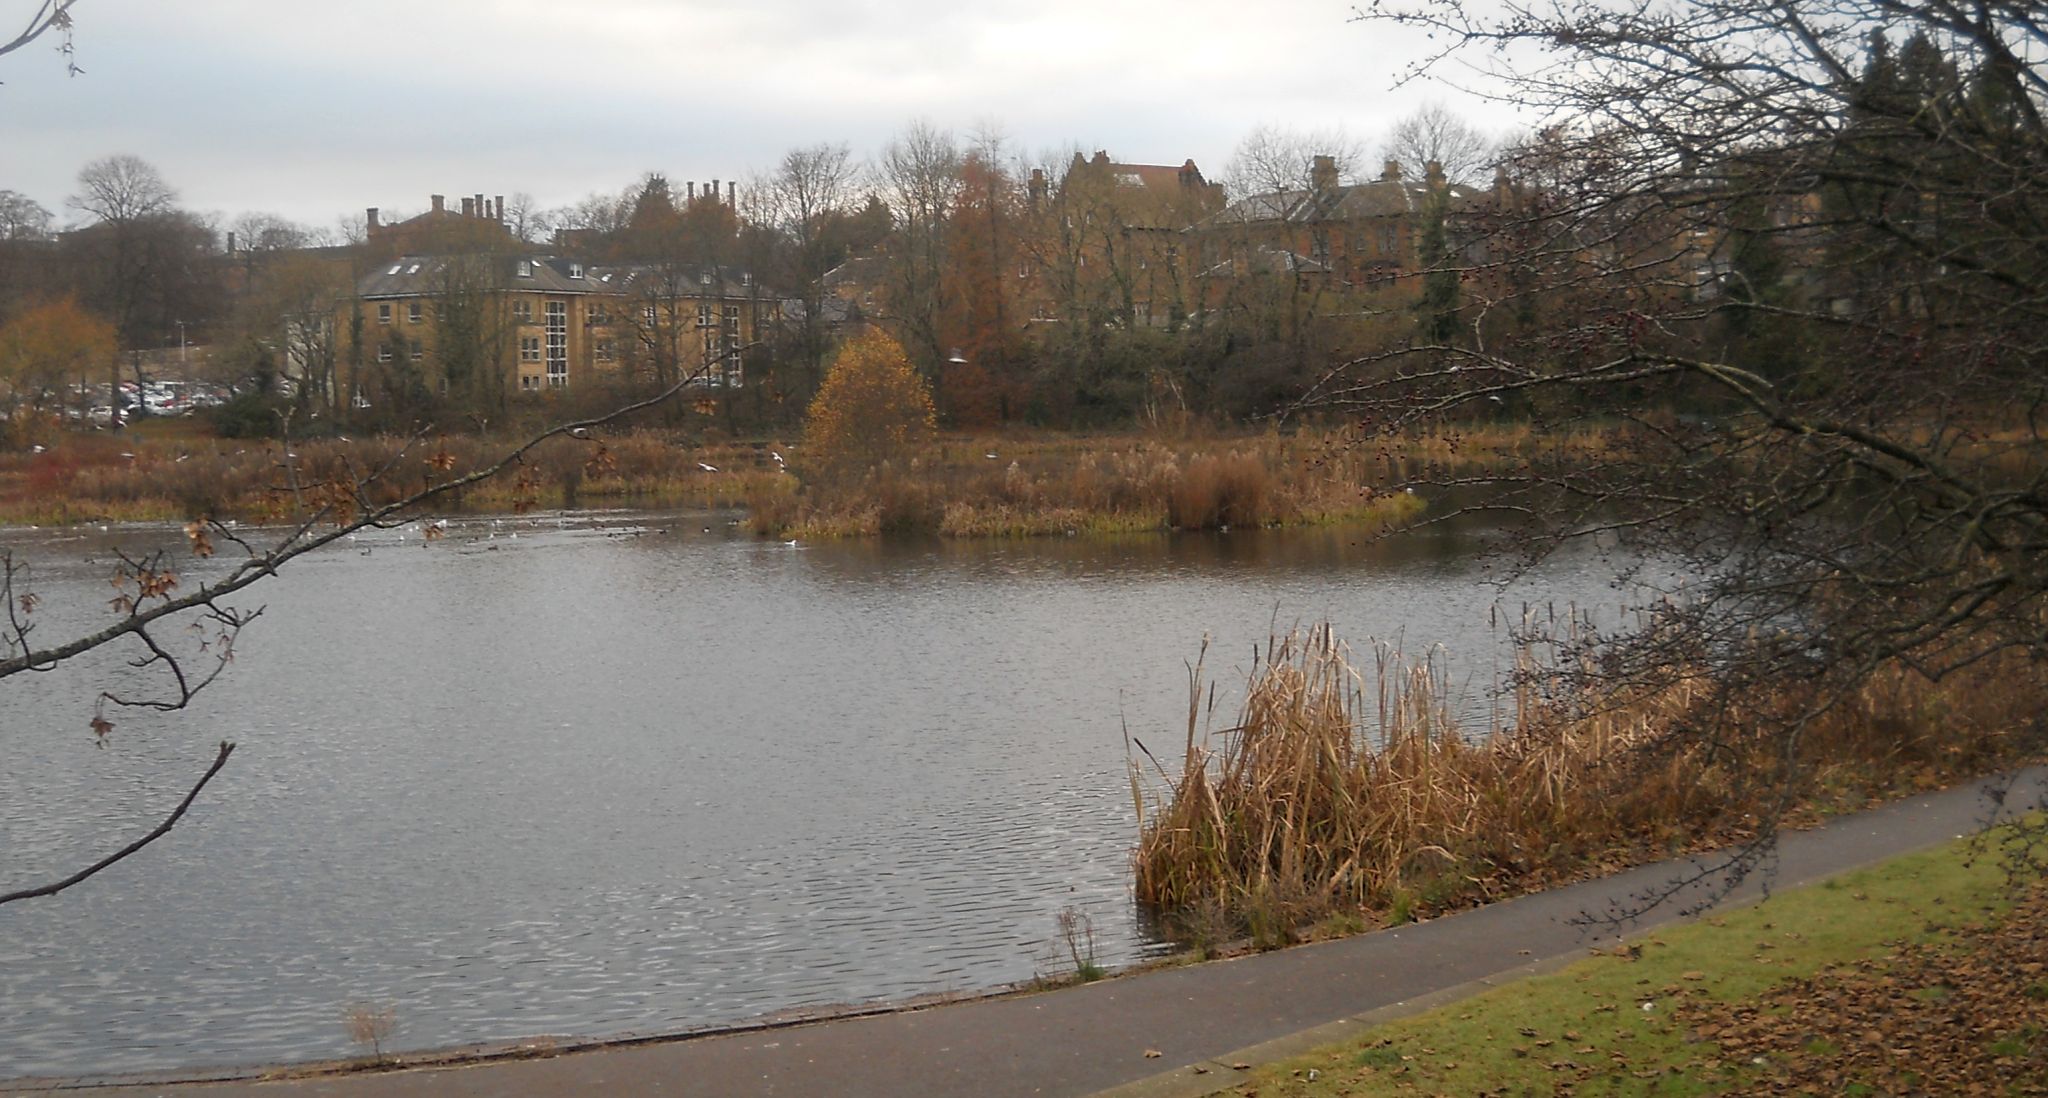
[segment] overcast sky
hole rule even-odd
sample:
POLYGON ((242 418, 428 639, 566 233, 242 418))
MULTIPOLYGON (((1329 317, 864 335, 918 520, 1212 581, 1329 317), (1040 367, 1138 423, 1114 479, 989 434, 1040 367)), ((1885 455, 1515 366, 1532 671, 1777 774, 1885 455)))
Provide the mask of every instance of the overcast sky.
MULTIPOLYGON (((80 0, 75 9, 78 77, 68 78, 48 39, 0 59, 0 188, 21 191, 68 221, 76 171, 93 157, 130 152, 156 165, 192 209, 225 217, 264 210, 327 229, 370 206, 416 213, 432 194, 530 194, 541 209, 620 189, 650 170, 683 180, 744 179, 796 145, 843 140, 864 157, 914 118, 963 134, 993 125, 1023 154, 1074 146, 1106 149, 1120 161, 1176 164, 1190 157, 1214 177, 1247 131, 1262 123, 1348 131, 1374 146, 1393 121, 1427 99, 1439 99, 1494 130, 1519 124, 1512 110, 1483 104, 1441 84, 1392 86, 1425 45, 1415 34, 1350 22, 1351 4, 1338 0, 756 0, 713 4, 704 0, 409 0, 184 0, 80 0)), ((0 0, 0 38, 16 33, 33 0, 0 0)))

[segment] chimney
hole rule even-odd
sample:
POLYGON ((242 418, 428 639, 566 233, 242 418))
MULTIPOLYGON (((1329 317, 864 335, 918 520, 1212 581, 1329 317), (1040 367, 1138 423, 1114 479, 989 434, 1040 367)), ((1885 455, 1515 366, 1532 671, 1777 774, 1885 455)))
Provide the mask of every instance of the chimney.
POLYGON ((226 236, 226 252, 231 255, 237 251, 237 235, 235 231, 229 230, 226 236))
POLYGON ((380 210, 376 207, 369 207, 367 210, 367 229, 373 232, 381 228, 380 217, 380 210))
POLYGON ((1495 202, 1498 206, 1505 207, 1512 204, 1513 194, 1512 183, 1504 165, 1496 166, 1492 189, 1495 202))
POLYGON ((494 205, 495 209, 494 218, 501 222, 505 219, 505 200, 503 195, 494 196, 494 205))
POLYGON ((1193 160, 1189 157, 1179 169, 1178 180, 1183 189, 1192 189, 1200 185, 1201 177, 1198 169, 1193 160))
POLYGON ((475 200, 471 197, 465 196, 462 200, 462 215, 466 218, 472 218, 476 216, 476 207, 475 200))
POLYGON ((1031 201, 1035 204, 1046 199, 1048 192, 1048 183, 1043 168, 1033 168, 1030 172, 1028 187, 1028 194, 1031 201))
POLYGON ((727 182, 727 205, 736 209, 736 182, 727 182))
POLYGON ((1311 183, 1313 190, 1319 193, 1329 193, 1338 186, 1338 171, 1334 157, 1330 155, 1315 155, 1312 160, 1311 183))
POLYGON ((445 211, 445 196, 440 194, 430 195, 432 212, 440 213, 445 211))
POLYGON ((1108 155, 1105 150, 1096 150, 1092 161, 1093 165, 1105 167, 1110 163, 1108 155))
POLYGON ((477 216, 483 216, 484 212, 484 197, 482 193, 477 193, 474 197, 474 211, 477 216))
POLYGON ((1384 163, 1380 181, 1399 181, 1402 177, 1402 170, 1399 161, 1395 159, 1386 159, 1384 163))
POLYGON ((709 189, 706 193, 707 199, 713 203, 718 202, 718 197, 721 187, 721 180, 715 179, 711 181, 709 189))
POLYGON ((1446 178, 1440 161, 1431 160, 1426 164, 1426 177, 1428 186, 1432 188, 1442 188, 1446 183, 1446 178))
POLYGON ((687 203, 694 203, 696 194, 696 181, 690 181, 686 183, 687 189, 687 203))

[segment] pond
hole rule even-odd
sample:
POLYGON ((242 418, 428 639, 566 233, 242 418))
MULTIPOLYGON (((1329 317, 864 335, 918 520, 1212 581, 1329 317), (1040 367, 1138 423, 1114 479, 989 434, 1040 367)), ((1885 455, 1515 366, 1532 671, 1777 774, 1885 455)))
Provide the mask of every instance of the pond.
MULTIPOLYGON (((45 881, 89 862, 152 826, 205 766, 221 738, 241 747, 183 824, 159 845, 61 896, 0 907, 0 1079, 355 1055, 342 1016, 356 1002, 391 1006, 399 1049, 532 1037, 692 1030, 827 1006, 990 989, 1060 968, 1051 943, 1063 907, 1088 914, 1105 964, 1127 964, 1159 949, 1129 900, 1128 857, 1136 829, 1126 776, 1125 728, 1170 760, 1185 736, 1188 667, 1205 639, 1227 722, 1255 647, 1275 632, 1328 620, 1355 647, 1384 637, 1415 653, 1440 644, 1469 722, 1484 729, 1504 648, 1494 617, 1532 603, 1612 609, 1619 599, 1598 559, 1564 557, 1503 588, 1473 552, 1482 531, 1445 529, 1378 542, 1340 530, 1003 542, 785 544, 748 537, 729 515, 614 513, 456 520, 447 538, 423 543, 418 528, 375 532, 302 559, 234 603, 265 607, 223 678, 182 715, 122 714, 103 749, 86 728, 96 691, 133 677, 112 658, 7 680, 0 702, 0 891, 45 881)), ((7 532, 0 542, 33 561, 45 642, 106 619, 113 548, 176 543, 175 528, 7 532)))

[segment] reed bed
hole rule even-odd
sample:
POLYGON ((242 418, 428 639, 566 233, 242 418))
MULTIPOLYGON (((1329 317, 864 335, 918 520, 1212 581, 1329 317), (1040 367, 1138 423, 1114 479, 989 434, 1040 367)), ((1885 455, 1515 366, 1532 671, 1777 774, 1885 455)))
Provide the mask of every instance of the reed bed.
POLYGON ((769 532, 811 538, 911 531, 957 537, 1021 537, 1173 530, 1216 530, 1343 522, 1397 522, 1413 516, 1423 505, 1413 495, 1377 491, 1369 474, 1370 458, 1346 450, 1334 435, 1271 433, 1169 440, 1134 436, 1002 436, 947 440, 899 465, 884 464, 856 481, 811 486, 780 510, 769 532))
MULTIPOLYGON (((521 440, 489 436, 329 438, 285 443, 132 430, 119 435, 77 433, 60 438, 42 452, 0 455, 0 522, 46 524, 89 521, 211 518, 282 519, 318 513, 344 517, 360 504, 381 505, 487 466, 521 440)), ((664 431, 633 430, 609 434, 596 441, 552 438, 498 476, 436 503, 443 510, 499 511, 605 505, 734 507, 785 477, 765 444, 697 445, 664 431)))
MULTIPOLYGON (((1181 767, 1171 773, 1135 741, 1130 783, 1141 834, 1134 856, 1136 897, 1185 940, 1199 944, 1250 935, 1261 944, 1280 944, 1322 920, 1347 929, 1400 921, 1752 834, 1765 800, 1790 782, 1808 803, 1849 803, 1981 772, 2033 747, 2012 737, 2046 699, 2038 667, 2006 668, 1936 685, 1903 668, 1889 668, 1808 729, 1800 758, 1785 759, 1781 741, 1758 734, 1750 742, 1695 739, 1680 733, 1715 689, 1702 677, 1582 704, 1525 685, 1511 700, 1512 716, 1499 731, 1475 736, 1452 716, 1444 667, 1377 644, 1363 663, 1325 627, 1275 640, 1250 675, 1240 718, 1228 729, 1207 732, 1215 698, 1195 665, 1181 767)), ((1796 698, 1748 702, 1757 718, 1796 698)))

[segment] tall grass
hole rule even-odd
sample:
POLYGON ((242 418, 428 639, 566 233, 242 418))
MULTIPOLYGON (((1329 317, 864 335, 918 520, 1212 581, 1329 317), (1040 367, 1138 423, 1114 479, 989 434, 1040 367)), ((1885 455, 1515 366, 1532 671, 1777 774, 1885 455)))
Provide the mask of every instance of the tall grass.
MULTIPOLYGON (((119 435, 75 433, 59 438, 43 452, 0 455, 0 521, 45 523, 206 517, 254 519, 287 518, 388 502, 487 465, 519 443, 511 437, 486 436, 327 438, 284 443, 187 435, 162 436, 136 429, 119 435)), ((768 456, 769 447, 738 444, 701 446, 665 431, 635 430, 610 433, 598 440, 552 439, 499 477, 469 489, 463 497, 441 501, 447 509, 508 510, 605 505, 670 505, 735 506, 787 479, 768 456)))
POLYGON ((1193 530, 1406 519, 1422 506, 1412 495, 1374 491, 1369 458, 1333 444, 1333 436, 1268 434, 1168 439, 1133 436, 1003 436, 946 440, 900 467, 885 464, 862 477, 806 486, 801 497, 779 512, 784 522, 777 531, 808 537, 875 534, 886 528, 959 536, 1013 537, 1170 529, 1193 530))
MULTIPOLYGON (((1228 729, 1207 732, 1215 698, 1195 665, 1181 769, 1173 774, 1136 744, 1130 783, 1141 832, 1134 858, 1137 898, 1155 911, 1227 922, 1231 931, 1281 941, 1296 927, 1338 914, 1390 922, 1748 834, 1774 777, 1791 776, 1809 796, 1865 797, 1889 787, 1931 784, 1980 770, 2016 750, 2007 734, 2044 700, 2038 672, 1934 684, 1901 667, 1889 669, 1809 729, 1801 759, 1785 760, 1777 740, 1698 742, 1673 734, 1714 691, 1702 678, 1580 706, 1525 685, 1513 700, 1513 718, 1502 730, 1476 737, 1455 720, 1443 666, 1378 644, 1362 664, 1326 627, 1275 640, 1250 676, 1240 718, 1228 729)), ((1789 698, 1750 702, 1758 716, 1789 698)))

